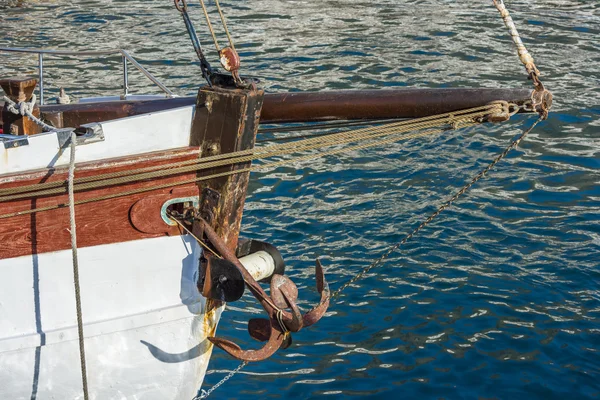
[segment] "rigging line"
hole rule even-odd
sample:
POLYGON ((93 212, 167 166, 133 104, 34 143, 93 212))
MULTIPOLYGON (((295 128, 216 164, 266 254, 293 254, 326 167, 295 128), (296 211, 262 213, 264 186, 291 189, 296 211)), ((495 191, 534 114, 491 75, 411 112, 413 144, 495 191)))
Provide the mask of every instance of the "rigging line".
MULTIPOLYGON (((371 132, 369 130, 360 130, 348 131, 331 134, 330 139, 308 139, 300 143, 274 145, 255 148, 234 152, 205 157, 198 160, 191 160, 182 162, 149 167, 106 174, 80 178, 76 179, 76 183, 97 181, 110 178, 122 176, 130 176, 136 173, 148 172, 158 170, 164 170, 194 164, 207 163, 214 160, 231 159, 240 156, 254 154, 258 153, 262 155, 268 152, 289 148, 301 149, 304 145, 330 142, 335 137, 335 142, 340 143, 338 137, 353 134, 360 136, 361 133, 371 132)), ((66 186, 66 182, 62 181, 54 181, 4 189, 0 189, 0 196, 56 187, 66 186)), ((440 124, 445 121, 440 120, 440 124)))
POLYGON ((78 336, 82 385, 84 400, 89 400, 88 388, 84 339, 80 287, 79 266, 78 261, 75 212, 74 186, 73 183, 74 179, 76 144, 77 138, 76 133, 72 130, 71 135, 69 174, 69 182, 68 186, 70 229, 72 256, 75 296, 78 336))
MULTIPOLYGON (((274 151, 267 153, 262 153, 230 159, 200 164, 189 165, 167 170, 162 170, 139 174, 79 184, 75 186, 76 191, 95 189, 102 187, 118 185, 150 179, 158 178, 196 171, 206 169, 242 163, 264 158, 283 155, 321 148, 326 146, 319 144, 313 146, 297 147, 298 148, 290 147, 284 150, 274 151)), ((55 189, 41 190, 36 192, 0 197, 0 202, 4 201, 8 201, 36 196, 44 196, 63 193, 65 188, 53 188, 55 189)), ((382 130, 378 134, 370 136, 370 139, 390 135, 402 133, 406 131, 406 129, 394 131, 382 130)), ((327 144, 327 146, 337 144, 349 143, 356 141, 351 138, 346 140, 340 139, 327 144)), ((440 124, 424 123, 419 126, 420 129, 427 128, 439 125, 440 124)), ((412 126, 408 130, 414 130, 412 126)))
MULTIPOLYGON (((291 162, 296 162, 351 151, 364 149, 383 144, 387 144, 402 140, 416 138, 443 132, 441 129, 433 129, 427 131, 403 136, 390 138, 371 143, 367 143, 340 149, 336 149, 320 153, 311 154, 300 157, 268 163, 252 167, 246 168, 194 178, 177 182, 170 182, 160 185, 149 187, 133 189, 128 191, 120 192, 88 199, 76 201, 75 205, 85 204, 95 202, 117 198, 134 194, 157 190, 164 189, 211 179, 270 168, 275 168, 291 162)), ((8 218, 40 212, 48 211, 67 207, 69 203, 62 203, 49 206, 26 210, 0 215, 0 219, 8 218)), ((465 123, 464 127, 475 125, 475 123, 465 123)))
POLYGON ((210 20, 208 12, 203 0, 199 0, 204 13, 208 28, 212 36, 217 52, 220 52, 221 50, 218 43, 216 36, 211 23, 210 20))
MULTIPOLYGON (((301 143, 287 143, 254 148, 230 153, 220 154, 204 157, 198 160, 190 160, 183 162, 143 168, 81 178, 76 178, 75 183, 88 182, 121 176, 132 175, 136 173, 172 168, 197 163, 206 163, 211 161, 232 158, 237 156, 274 151, 277 149, 298 148, 305 145, 331 142, 340 143, 340 138, 356 135, 359 139, 363 133, 368 133, 385 128, 406 127, 410 127, 410 130, 420 127, 428 127, 445 123, 454 118, 461 117, 466 117, 468 113, 486 110, 490 112, 499 111, 502 105, 495 103, 488 105, 442 114, 402 121, 378 127, 372 127, 334 133, 323 139, 315 138, 303 140, 301 143), (421 124, 429 121, 433 124, 423 124, 421 124)), ((65 186, 66 182, 62 181, 56 181, 4 189, 0 189, 0 196, 10 194, 18 193, 52 187, 65 186)))
MULTIPOLYGON (((207 157, 197 160, 190 160, 183 162, 150 167, 82 178, 75 180, 78 185, 77 190, 85 190, 103 185, 127 183, 128 181, 146 179, 188 172, 192 170, 227 165, 280 155, 323 147, 335 144, 347 143, 366 138, 372 138, 400 132, 433 127, 466 118, 471 119, 483 117, 501 106, 496 104, 483 107, 487 112, 472 113, 460 112, 454 113, 460 117, 433 120, 429 117, 408 121, 404 121, 377 127, 373 127, 335 133, 325 138, 311 138, 288 143, 267 146, 207 157), (101 181, 105 179, 104 183, 83 185, 80 183, 101 181), (397 127, 402 128, 395 132, 388 131, 397 127), (152 171, 146 174, 136 174, 141 171, 152 171), (185 167, 192 164, 196 164, 196 166, 185 167), (159 169, 161 172, 151 173, 159 169), (240 157, 247 154, 252 156, 240 157), (238 155, 242 155, 238 158, 234 158, 238 155), (212 163, 211 160, 218 160, 212 163)), ((32 197, 32 193, 22 196, 10 195, 51 188, 55 189, 35 193, 39 195, 47 195, 64 193, 65 182, 61 181, 57 181, 25 186, 0 189, 0 202, 25 197, 32 197)), ((479 106, 471 110, 479 110, 479 106)))
POLYGON ((235 47, 232 39, 229 32, 224 15, 221 8, 218 0, 215 0, 216 7, 220 16, 221 21, 223 26, 230 45, 233 50, 235 51, 235 47))
POLYGON ((260 128, 258 131, 259 134, 272 133, 297 132, 301 131, 323 129, 357 126, 361 126, 375 124, 384 124, 402 121, 406 119, 395 118, 393 119, 367 119, 356 121, 338 121, 312 124, 307 124, 299 126, 276 127, 270 128, 260 128))
POLYGON ((499 12, 506 26, 513 41, 517 48, 518 55, 521 62, 525 67, 528 74, 532 74, 540 75, 539 71, 536 67, 533 58, 526 48, 511 17, 502 0, 493 0, 493 2, 499 12))
POLYGON ((543 118, 541 115, 535 122, 516 139, 511 142, 509 146, 481 171, 449 199, 444 202, 439 208, 399 242, 390 247, 384 254, 362 270, 342 286, 332 293, 331 298, 335 298, 341 294, 345 289, 363 277, 373 268, 379 265, 389 257, 389 255, 413 237, 466 192, 478 181, 482 178, 500 161, 513 149, 517 147, 520 143, 535 127, 543 118))

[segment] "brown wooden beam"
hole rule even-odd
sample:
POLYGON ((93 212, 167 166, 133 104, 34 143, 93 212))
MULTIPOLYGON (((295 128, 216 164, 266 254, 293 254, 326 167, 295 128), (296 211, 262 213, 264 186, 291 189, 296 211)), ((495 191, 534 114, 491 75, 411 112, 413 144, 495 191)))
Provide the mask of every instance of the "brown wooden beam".
POLYGON ((309 121, 368 119, 415 118, 445 113, 484 105, 497 100, 504 100, 516 103, 520 105, 531 99, 532 90, 524 89, 492 89, 478 88, 466 89, 454 88, 432 89, 424 88, 420 89, 372 90, 358 90, 284 93, 266 95, 261 118, 262 123, 302 122, 309 121))
MULTIPOLYGON (((368 119, 413 118, 459 110, 487 104, 496 100, 504 100, 522 104, 530 100, 532 91, 528 89, 450 88, 434 89, 423 88, 417 89, 372 90, 354 90, 265 94, 260 123, 302 122, 350 119, 368 119)), ((56 123, 58 127, 77 126, 87 123, 96 122, 191 105, 196 102, 196 97, 179 97, 181 98, 137 101, 116 101, 97 103, 87 103, 63 105, 48 105, 41 107, 44 119, 56 123)), ((203 104, 198 104, 198 109, 202 108, 203 104)))

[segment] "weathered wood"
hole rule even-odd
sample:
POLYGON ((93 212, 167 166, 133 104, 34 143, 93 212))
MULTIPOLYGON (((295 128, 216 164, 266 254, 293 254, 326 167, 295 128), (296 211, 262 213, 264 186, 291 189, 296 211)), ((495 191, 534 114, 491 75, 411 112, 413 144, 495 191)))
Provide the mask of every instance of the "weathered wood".
POLYGON ((59 104, 49 104, 41 107, 44 119, 56 123, 55 127, 76 127, 84 124, 104 121, 176 108, 193 105, 195 101, 195 97, 179 97, 175 98, 151 100, 121 101, 112 101, 91 103, 59 104))
MULTIPOLYGON (((29 135, 39 133, 42 131, 40 127, 27 117, 8 111, 8 104, 2 104, 0 115, 1 125, 3 129, 4 133, 18 135, 29 135)), ((37 85, 37 80, 33 78, 12 78, 0 80, 0 85, 7 96, 15 103, 31 101, 34 89, 37 85)), ((40 118, 40 112, 39 105, 36 103, 31 113, 37 118, 40 118)))
MULTIPOLYGON (((203 156, 221 154, 249 149, 254 146, 264 94, 263 90, 230 90, 201 88, 198 93, 196 105, 197 109, 192 126, 192 132, 190 146, 201 146, 203 156)), ((249 178, 249 173, 245 172, 198 183, 201 191, 208 187, 221 195, 213 217, 212 225, 232 250, 236 248, 249 178)), ((232 166, 225 166, 207 170, 206 174, 211 174, 246 168, 251 164, 249 162, 232 166)))
POLYGON ((24 101, 29 101, 37 84, 37 79, 31 78, 25 77, 27 78, 12 78, 4 79, 0 80, 0 85, 8 97, 13 101, 17 103, 24 101))
MULTIPOLYGON (((200 189, 209 187, 219 192, 220 198, 214 214, 213 223, 218 232, 232 248, 236 248, 249 176, 248 172, 191 184, 179 185, 184 181, 219 172, 248 167, 248 165, 228 166, 85 191, 75 193, 76 201, 89 199, 167 184, 172 186, 166 189, 155 189, 148 191, 76 206, 78 246, 83 247, 127 241, 181 233, 178 227, 165 224, 160 215, 161 206, 171 198, 198 197, 200 189)), ((190 147, 185 149, 167 151, 98 162, 77 164, 76 177, 85 177, 196 159, 201 154, 205 156, 253 148, 255 139, 263 96, 263 91, 241 90, 228 91, 201 89, 198 95, 199 110, 194 117, 190 147)), ((68 207, 14 217, 0 220, 0 259, 67 249, 70 248, 69 219, 68 207)), ((67 167, 40 171, 27 172, 0 177, 0 188, 5 188, 57 181, 65 182, 67 178, 67 167)), ((10 201, 0 204, 0 214, 5 214, 67 203, 69 197, 65 194, 10 201)))
MULTIPOLYGON (((166 225, 160 218, 160 207, 154 204, 136 212, 135 204, 159 195, 164 200, 181 197, 181 194, 198 196, 198 189, 195 183, 180 186, 178 183, 197 177, 195 172, 134 183, 75 193, 76 201, 95 198, 135 189, 148 188, 164 184, 172 184, 171 188, 154 190, 76 206, 78 247, 85 247, 169 235, 180 235, 179 228, 166 225)), ((68 206, 63 208, 8 218, 0 220, 0 259, 67 249, 70 249, 69 216, 68 206)), ((198 157, 199 148, 185 148, 187 149, 152 153, 141 156, 77 165, 76 177, 83 177, 192 160, 198 157)), ((5 188, 54 181, 66 181, 68 172, 66 168, 7 176, 0 178, 0 188, 5 188)), ((68 195, 62 194, 0 203, 0 215, 59 204, 68 203, 68 195)))

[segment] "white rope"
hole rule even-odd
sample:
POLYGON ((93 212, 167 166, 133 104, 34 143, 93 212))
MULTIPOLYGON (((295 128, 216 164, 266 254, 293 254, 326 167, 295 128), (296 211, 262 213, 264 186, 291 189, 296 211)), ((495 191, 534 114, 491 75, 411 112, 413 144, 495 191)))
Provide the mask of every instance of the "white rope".
POLYGON ((528 73, 535 73, 536 75, 540 75, 539 71, 535 66, 533 58, 524 45, 518 32, 516 26, 502 0, 493 0, 494 4, 500 13, 502 18, 517 49, 519 58, 522 64, 525 66, 528 73))
POLYGON ((9 98, 5 96, 1 97, 7 104, 7 110, 17 115, 26 116, 39 126, 46 131, 52 131, 57 129, 52 126, 45 123, 33 115, 33 111, 37 98, 35 94, 32 94, 32 98, 30 102, 23 101, 23 102, 16 103, 9 98))
POLYGON ((72 131, 71 136, 70 152, 71 150, 70 159, 68 181, 69 213, 70 211, 70 231, 72 252, 74 280, 76 304, 79 344, 81 368, 83 392, 85 400, 88 400, 88 392, 84 338, 82 317, 78 260, 76 230, 75 208, 74 189, 75 156, 76 150, 76 133, 72 131))

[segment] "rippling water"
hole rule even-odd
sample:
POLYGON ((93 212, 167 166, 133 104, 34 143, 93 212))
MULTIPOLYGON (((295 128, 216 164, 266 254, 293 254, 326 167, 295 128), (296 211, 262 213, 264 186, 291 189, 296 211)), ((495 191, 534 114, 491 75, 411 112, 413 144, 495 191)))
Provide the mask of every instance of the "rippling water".
MULTIPOLYGON (((332 304, 328 317, 294 337, 294 346, 264 362, 250 365, 214 393, 214 398, 315 398, 320 397, 425 398, 600 398, 600 215, 600 2, 579 0, 507 1, 522 35, 556 100, 552 114, 524 143, 461 200, 366 278, 348 289, 332 304)), ((429 87, 528 87, 504 27, 490 1, 411 0, 407 1, 240 0, 223 2, 246 72, 260 77, 268 91, 410 86, 429 87)), ((245 210, 243 233, 272 242, 283 251, 305 306, 317 300, 312 269, 315 257, 321 257, 334 290, 401 238, 484 166, 519 132, 533 121, 531 116, 513 118, 512 122, 302 163, 253 175, 245 210)), ((194 94, 201 78, 185 29, 171 1, 22 1, 0 1, 0 46, 90 49, 126 48, 177 94, 194 94)), ((48 90, 64 86, 71 95, 119 93, 119 59, 115 57, 107 68, 102 60, 88 64, 47 60, 48 90)), ((255 346, 245 331, 245 322, 258 308, 247 297, 243 302, 231 305, 219 328, 219 334, 236 340, 242 347, 255 346)), ((0 76, 35 72, 35 56, 1 55, 0 76)), ((204 386, 208 388, 239 364, 217 350, 204 386)), ((135 93, 151 93, 154 89, 138 73, 130 73, 135 93)), ((200 32, 202 26, 199 6, 195 2, 190 9, 200 32)), ((200 39, 210 49, 208 35, 200 39)))

